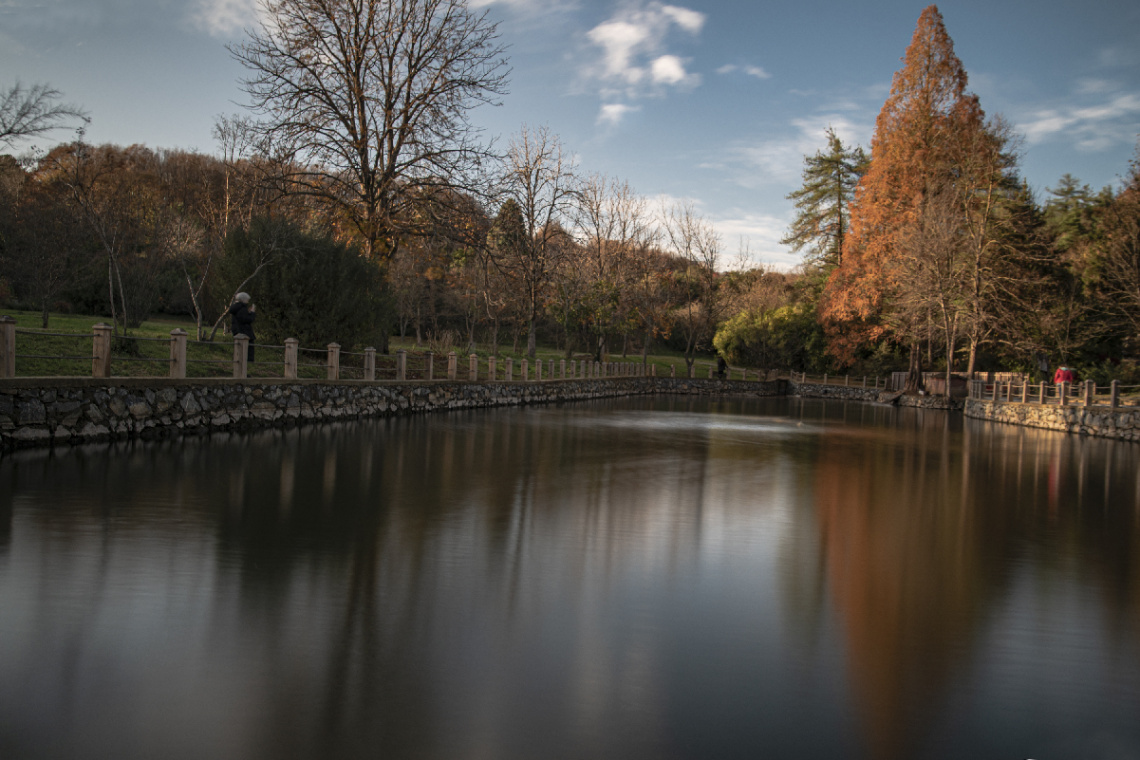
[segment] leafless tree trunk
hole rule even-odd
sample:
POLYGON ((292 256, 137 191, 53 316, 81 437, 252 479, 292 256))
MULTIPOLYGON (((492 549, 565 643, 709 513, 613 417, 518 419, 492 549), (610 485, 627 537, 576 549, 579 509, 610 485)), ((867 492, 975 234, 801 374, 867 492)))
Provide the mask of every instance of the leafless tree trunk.
POLYGON ((681 309, 680 320, 686 344, 685 355, 686 366, 690 371, 695 361, 695 352, 705 340, 711 340, 719 315, 719 306, 716 279, 716 268, 720 251, 720 239, 708 222, 697 215, 691 204, 678 204, 663 210, 663 226, 666 239, 674 255, 686 262, 685 280, 686 302, 681 309))
POLYGON ((536 326, 541 306, 561 263, 573 250, 564 224, 572 210, 577 191, 573 160, 563 154, 562 142, 546 128, 531 129, 525 127, 511 141, 502 167, 501 196, 518 205, 526 235, 519 245, 499 249, 492 245, 489 251, 492 261, 502 275, 523 298, 526 305, 527 335, 527 355, 533 359, 536 348, 536 326))

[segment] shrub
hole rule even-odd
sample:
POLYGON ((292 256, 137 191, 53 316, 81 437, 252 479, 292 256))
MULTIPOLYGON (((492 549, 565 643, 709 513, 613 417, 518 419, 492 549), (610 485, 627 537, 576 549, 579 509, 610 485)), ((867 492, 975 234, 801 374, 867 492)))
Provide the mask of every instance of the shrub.
POLYGON ((297 338, 303 347, 318 348, 335 341, 346 351, 377 343, 384 333, 384 303, 386 296, 382 274, 379 267, 363 258, 358 251, 323 234, 307 232, 290 223, 276 220, 255 220, 248 231, 236 230, 228 236, 221 268, 221 277, 227 293, 232 294, 261 262, 268 262, 258 274, 244 286, 256 308, 257 319, 254 325, 258 343, 281 344, 289 337, 297 338))
POLYGON ((824 371, 829 364, 825 352, 825 338, 812 307, 803 303, 766 310, 741 312, 721 326, 714 339, 714 345, 730 364, 769 368, 782 368, 813 372, 824 371))

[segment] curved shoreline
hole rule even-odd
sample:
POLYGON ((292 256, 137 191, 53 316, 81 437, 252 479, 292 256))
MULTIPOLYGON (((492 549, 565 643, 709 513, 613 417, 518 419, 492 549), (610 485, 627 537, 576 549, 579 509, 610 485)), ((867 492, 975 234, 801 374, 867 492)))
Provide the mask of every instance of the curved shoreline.
POLYGON ((376 383, 356 381, 291 380, 287 381, 229 380, 49 378, 0 380, 0 450, 139 438, 150 439, 230 430, 246 430, 457 409, 538 404, 652 394, 711 395, 764 397, 783 396, 897 404, 902 406, 962 412, 970 418, 1128 441, 1140 441, 1140 409, 1045 405, 969 400, 964 403, 937 396, 904 396, 858 387, 775 381, 744 381, 640 377, 523 382, 415 381, 376 383))

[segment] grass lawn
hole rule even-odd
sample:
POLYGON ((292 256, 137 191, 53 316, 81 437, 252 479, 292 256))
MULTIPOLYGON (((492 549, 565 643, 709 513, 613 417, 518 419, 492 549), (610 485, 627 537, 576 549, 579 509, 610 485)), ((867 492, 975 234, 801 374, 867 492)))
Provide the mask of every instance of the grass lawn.
MULTIPOLYGON (((165 316, 145 321, 140 327, 131 329, 129 336, 113 339, 112 375, 119 377, 167 376, 168 372, 170 332, 181 328, 189 334, 187 349, 187 376, 192 377, 232 377, 232 337, 218 332, 213 342, 194 341, 195 325, 192 320, 165 316)), ((16 319, 16 376, 21 377, 78 377, 91 375, 93 325, 112 322, 108 316, 50 314, 48 330, 41 329, 42 315, 37 311, 7 311, 3 313, 16 319)), ((425 353, 432 349, 426 344, 417 347, 413 338, 390 337, 390 355, 377 355, 377 378, 395 378, 395 352, 401 348, 408 352, 407 369, 409 380, 426 376, 425 353)), ((283 377, 284 347, 258 345, 249 374, 253 377, 283 377)), ((298 360, 300 377, 326 378, 327 349, 302 347, 298 360)), ((663 350, 648 356, 648 363, 657 367, 658 376, 668 377, 672 366, 680 377, 686 376, 684 357, 678 352, 663 350)), ((437 349, 433 358, 433 376, 446 377, 449 350, 458 353, 458 376, 467 377, 468 353, 466 346, 437 349)), ((362 378, 364 355, 359 352, 341 354, 341 377, 362 378)), ((499 344, 498 373, 501 378, 507 357, 514 359, 515 377, 521 377, 521 361, 526 354, 510 352, 511 345, 499 344)), ((544 377, 551 359, 557 368, 566 353, 554 347, 539 346, 535 357, 544 362, 544 377)), ((490 345, 478 344, 475 350, 480 359, 480 372, 485 374, 490 345)), ((631 353, 624 359, 616 352, 608 357, 611 362, 641 363, 641 353, 631 353)), ((714 358, 698 358, 697 377, 706 377, 714 358)), ((575 352, 574 360, 592 359, 588 354, 575 352)))

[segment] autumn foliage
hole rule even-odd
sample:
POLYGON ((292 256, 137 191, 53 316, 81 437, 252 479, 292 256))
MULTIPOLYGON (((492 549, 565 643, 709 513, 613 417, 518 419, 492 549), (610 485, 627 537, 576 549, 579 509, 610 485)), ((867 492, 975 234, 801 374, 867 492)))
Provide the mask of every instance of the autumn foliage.
POLYGON ((966 92, 967 76, 935 5, 924 9, 905 56, 903 68, 895 74, 891 92, 877 119, 870 165, 857 188, 850 215, 851 230, 844 243, 842 264, 832 272, 824 292, 821 313, 833 351, 840 360, 848 360, 859 346, 887 337, 910 344, 914 339, 918 314, 909 305, 907 287, 914 273, 908 263, 907 246, 937 196, 967 179, 963 175, 968 152, 986 130, 984 115, 975 96, 966 92))

